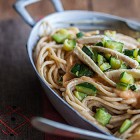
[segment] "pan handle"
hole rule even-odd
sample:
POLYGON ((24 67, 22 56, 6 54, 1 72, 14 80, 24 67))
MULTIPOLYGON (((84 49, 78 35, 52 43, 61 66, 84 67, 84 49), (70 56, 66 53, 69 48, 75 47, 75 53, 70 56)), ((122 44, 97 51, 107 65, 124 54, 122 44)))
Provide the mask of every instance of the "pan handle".
POLYGON ((32 125, 39 130, 43 131, 44 132, 52 134, 57 135, 68 137, 75 138, 86 139, 91 140, 95 139, 93 140, 121 140, 118 138, 113 137, 115 136, 107 135, 103 134, 87 130, 79 128, 64 124, 57 122, 44 118, 38 117, 36 117, 31 120, 32 125))
MULTIPOLYGON (((36 21, 34 20, 26 9, 26 5, 27 6, 33 3, 41 1, 39 0, 17 0, 15 4, 13 6, 14 8, 17 12, 23 19, 26 23, 32 27, 36 24, 36 21)), ((64 10, 62 5, 61 0, 51 0, 52 3, 57 13, 58 12, 62 12, 64 10)))

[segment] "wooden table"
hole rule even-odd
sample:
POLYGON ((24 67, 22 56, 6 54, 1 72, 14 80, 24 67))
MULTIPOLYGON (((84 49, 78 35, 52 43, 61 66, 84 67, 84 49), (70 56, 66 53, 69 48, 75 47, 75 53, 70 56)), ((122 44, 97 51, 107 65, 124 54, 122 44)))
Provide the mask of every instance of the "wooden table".
MULTIPOLYGON (((30 64, 26 51, 25 45, 31 29, 30 29, 16 13, 12 8, 13 0, 0 0, 0 66, 0 104, 0 140, 44 140, 44 133, 40 132, 36 130, 30 126, 28 118, 32 116, 43 116, 43 110, 42 97, 43 91, 40 85, 30 64), (23 130, 16 129, 14 132, 7 127, 9 126, 13 129, 20 121, 25 123, 22 127, 18 126, 23 130), (10 115, 5 114, 7 111, 10 115), (18 130, 18 132, 15 131, 18 130), (21 132, 21 134, 18 133, 21 132)), ((139 10, 140 0, 62 0, 64 6, 66 10, 78 9, 83 10, 93 10, 101 12, 104 12, 124 17, 140 20, 140 14, 139 10)), ((32 5, 28 9, 33 16, 36 20, 50 13, 55 12, 49 0, 44 0, 39 3, 32 5)))

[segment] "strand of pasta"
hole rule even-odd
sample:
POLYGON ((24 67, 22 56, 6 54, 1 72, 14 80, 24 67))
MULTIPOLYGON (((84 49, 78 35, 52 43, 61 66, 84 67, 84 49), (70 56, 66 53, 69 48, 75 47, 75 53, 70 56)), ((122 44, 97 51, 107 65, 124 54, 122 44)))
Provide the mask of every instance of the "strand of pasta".
MULTIPOLYGON (((90 103, 87 102, 87 106, 92 109, 92 107, 105 107, 108 111, 109 112, 113 114, 113 113, 116 114, 122 114, 126 113, 122 110, 117 110, 108 106, 107 105, 100 102, 93 100, 95 101, 90 101, 90 103)), ((86 103, 84 102, 83 102, 84 104, 86 103)))
POLYGON ((114 123, 120 121, 130 118, 132 115, 128 114, 124 114, 120 115, 112 116, 111 121, 110 119, 110 123, 114 123))
POLYGON ((107 106, 111 106, 109 107, 120 110, 125 110, 131 108, 129 106, 117 105, 119 106, 114 106, 114 104, 106 101, 102 99, 101 99, 98 97, 93 96, 89 96, 85 99, 88 100, 95 100, 107 105, 107 106))
POLYGON ((43 46, 45 45, 48 38, 48 36, 44 36, 46 37, 42 37, 37 44, 35 50, 34 54, 36 58, 37 58, 40 51, 43 46))
POLYGON ((84 80, 82 81, 86 81, 92 84, 98 89, 100 90, 98 91, 100 91, 105 95, 109 96, 116 97, 116 94, 108 91, 103 88, 102 85, 101 85, 97 83, 92 79, 88 77, 82 76, 84 77, 80 77, 84 80))
POLYGON ((140 113, 140 109, 135 110, 131 110, 129 109, 128 108, 127 113, 132 114, 139 114, 140 113))
POLYGON ((131 127, 129 129, 119 136, 119 138, 126 139, 131 136, 129 135, 136 127, 140 125, 140 121, 138 122, 133 123, 131 127))
MULTIPOLYGON (((123 99, 119 98, 113 98, 112 102, 112 105, 111 103, 104 100, 98 97, 91 96, 87 96, 82 102, 82 105, 81 102, 77 99, 75 99, 77 98, 73 96, 73 90, 75 89, 74 87, 78 84, 82 82, 87 82, 83 77, 81 78, 72 80, 67 86, 66 88, 66 92, 64 92, 64 96, 67 102, 74 108, 79 112, 80 112, 81 115, 85 110, 85 105, 86 107, 86 108, 90 108, 90 111, 93 106, 100 107, 98 106, 103 106, 109 110, 112 108, 118 110, 118 111, 120 110, 126 110, 131 107, 127 105, 124 106, 117 102, 113 101, 113 100, 120 101, 123 99), (90 107, 88 106, 88 102, 90 102, 90 107), (114 104, 115 102, 117 106, 114 106, 114 104), (93 102, 90 101, 94 100, 93 101, 93 102), (84 104, 84 108, 83 106, 84 104)), ((131 115, 128 114, 124 115, 124 114, 122 115, 117 117, 117 115, 113 117, 112 123, 117 122, 123 122, 121 121, 127 119, 125 118, 130 118, 131 115)), ((110 128, 108 129, 115 128, 115 126, 111 125, 111 124, 106 127, 110 128)), ((89 117, 93 117, 94 111, 93 113, 89 113, 89 111, 86 113, 91 116, 89 117)), ((106 100, 108 99, 110 102, 111 98, 109 97, 107 97, 106 100)), ((89 120, 88 116, 87 118, 86 115, 83 115, 89 120)), ((94 85, 96 84, 91 83, 94 85)), ((102 97, 102 95, 99 96, 102 97)), ((120 114, 118 112, 116 113, 120 114)), ((116 128, 118 126, 117 124, 116 128)), ((122 111, 121 113, 123 113, 122 111)))
POLYGON ((94 118, 94 117, 91 116, 93 115, 89 114, 88 110, 84 110, 86 109, 82 107, 75 103, 76 102, 71 101, 67 95, 65 95, 66 102, 67 101, 74 109, 78 110, 78 112, 88 120, 99 126, 101 128, 107 132, 110 132, 111 133, 108 129, 99 124, 94 118))
POLYGON ((52 86, 49 82, 49 80, 46 80, 46 76, 44 74, 44 69, 46 66, 54 63, 54 61, 48 61, 44 62, 39 70, 38 70, 41 76, 48 85, 49 83, 49 86, 53 87, 52 86))
MULTIPOLYGON (((49 24, 45 23, 43 23, 43 31, 44 31, 36 46, 34 53, 35 61, 37 69, 40 75, 46 83, 47 84, 57 92, 62 93, 62 95, 67 102, 76 110, 83 116, 88 120, 92 122, 96 125, 103 129, 105 131, 110 133, 114 133, 114 135, 124 139, 126 139, 131 136, 132 136, 133 131, 140 125, 140 110, 133 107, 132 104, 136 102, 137 101, 133 98, 129 99, 124 99, 119 97, 117 93, 114 89, 113 87, 109 87, 102 84, 97 81, 95 82, 94 78, 91 78, 83 76, 84 77, 72 79, 71 81, 66 81, 67 84, 64 87, 64 83, 60 84, 58 81, 62 73, 67 73, 65 72, 70 70, 68 69, 67 68, 67 56, 70 55, 74 55, 71 53, 67 53, 67 52, 63 50, 63 45, 61 44, 56 44, 56 42, 52 41, 51 36, 52 34, 57 32, 58 30, 59 29, 53 30, 52 30, 49 24), (73 91, 75 90, 75 86, 83 82, 87 82, 92 84, 97 88, 98 92, 96 97, 94 96, 87 96, 82 102, 80 101, 74 96, 73 91), (103 126, 99 123, 96 120, 93 116, 94 116, 95 112, 93 109, 94 107, 96 108, 100 107, 104 107, 112 116, 110 123, 106 125, 106 127, 103 126), (131 127, 126 131, 122 134, 119 133, 118 130, 125 119, 130 119, 133 123, 131 127)), ((70 27, 72 28, 67 29, 72 36, 76 36, 76 35, 79 31, 80 30, 74 27, 70 27)), ((94 31, 90 32, 84 33, 85 36, 91 36, 94 34, 99 34, 99 32, 97 31, 94 31)), ((78 46, 83 46, 83 44, 78 44, 78 46)), ((72 57, 70 57, 70 61, 72 61, 72 57)))

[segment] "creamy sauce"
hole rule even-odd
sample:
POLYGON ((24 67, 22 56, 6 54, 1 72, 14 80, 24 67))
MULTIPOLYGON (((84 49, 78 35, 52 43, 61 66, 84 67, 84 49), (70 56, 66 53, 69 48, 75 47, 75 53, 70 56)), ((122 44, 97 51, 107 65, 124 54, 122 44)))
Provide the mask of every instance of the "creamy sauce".
POLYGON ((115 91, 118 95, 120 97, 127 100, 128 99, 132 99, 132 98, 136 99, 136 102, 132 105, 136 108, 140 108, 140 92, 136 92, 129 90, 125 91, 121 91, 116 89, 114 89, 114 93, 115 91))
POLYGON ((131 135, 133 136, 128 139, 129 140, 140 140, 140 133, 135 133, 137 134, 131 135))

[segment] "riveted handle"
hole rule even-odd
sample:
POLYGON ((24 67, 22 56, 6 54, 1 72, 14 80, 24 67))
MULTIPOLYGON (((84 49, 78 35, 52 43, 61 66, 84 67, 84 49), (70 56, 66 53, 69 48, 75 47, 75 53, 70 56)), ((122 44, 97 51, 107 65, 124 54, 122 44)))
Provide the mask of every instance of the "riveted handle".
POLYGON ((36 118, 33 118, 31 122, 34 127, 44 132, 56 135, 64 136, 66 137, 77 138, 93 140, 93 139, 96 140, 120 140, 119 138, 115 138, 115 137, 110 135, 106 135, 99 133, 83 129, 79 128, 64 124, 57 122, 44 118, 38 117, 34 117, 36 118))
MULTIPOLYGON (((36 24, 36 21, 34 20, 26 9, 26 5, 27 6, 36 2, 38 2, 41 0, 17 0, 15 4, 13 6, 14 8, 23 19, 26 23, 32 27, 36 24)), ((58 12, 62 12, 63 11, 63 7, 61 1, 62 0, 51 0, 52 3, 57 13, 58 12)))

